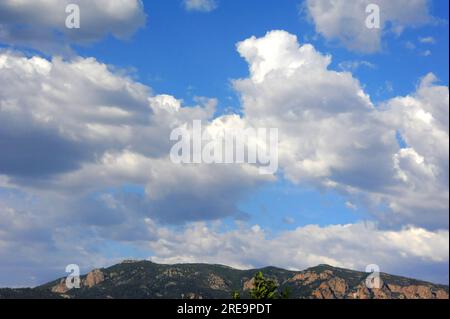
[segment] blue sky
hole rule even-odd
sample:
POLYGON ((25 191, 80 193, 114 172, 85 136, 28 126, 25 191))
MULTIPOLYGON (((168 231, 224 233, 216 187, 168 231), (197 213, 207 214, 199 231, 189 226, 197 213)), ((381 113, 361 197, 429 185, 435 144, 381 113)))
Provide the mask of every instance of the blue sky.
POLYGON ((272 265, 299 270, 322 262, 361 270, 368 264, 379 264, 382 271, 444 283, 448 281, 448 154, 448 76, 448 1, 373 1, 381 7, 382 29, 371 31, 364 26, 366 0, 336 2, 335 7, 329 9, 322 0, 217 0, 211 8, 209 0, 197 1, 198 6, 188 7, 189 0, 131 0, 105 10, 95 2, 80 0, 81 30, 64 29, 63 2, 0 6, 0 125, 0 271, 0 286, 34 285, 64 274, 65 264, 79 263, 84 271, 129 258, 149 258, 157 262, 214 262, 244 268, 272 265), (169 134, 175 125, 198 118, 212 125, 212 120, 279 127, 281 139, 280 169, 270 178, 255 175, 243 167, 199 166, 178 167, 167 161, 169 134), (207 103, 217 103, 213 117, 209 113, 207 103), (270 72, 264 70, 259 61, 269 61, 270 72), (332 59, 330 65, 324 65, 327 55, 332 59), (261 81, 255 80, 258 73, 264 75, 261 81))
POLYGON ((235 50, 236 43, 252 36, 262 37, 268 30, 285 30, 298 36, 299 41, 311 43, 321 52, 332 54, 333 58, 332 68, 338 69, 341 62, 365 60, 373 64, 374 68, 360 67, 355 73, 370 95, 376 100, 381 100, 398 95, 404 95, 414 90, 419 78, 431 71, 436 74, 443 84, 448 84, 448 39, 447 35, 448 5, 447 1, 434 1, 430 6, 430 12, 436 19, 435 25, 424 26, 420 28, 407 29, 401 36, 389 35, 383 38, 384 46, 382 51, 370 56, 347 50, 338 44, 330 44, 320 36, 315 37, 314 25, 309 22, 298 1, 284 0, 280 1, 229 0, 220 2, 220 8, 210 13, 185 11, 179 1, 146 1, 145 6, 148 22, 146 26, 125 42, 109 37, 93 46, 77 48, 77 52, 84 57, 95 56, 104 62, 121 68, 134 70, 139 81, 149 85, 157 92, 171 94, 190 103, 193 96, 210 96, 219 98, 221 108, 241 108, 235 92, 230 86, 230 80, 245 77, 248 73, 248 66, 235 50), (434 45, 420 43, 419 38, 432 37, 437 41, 434 45), (396 92, 386 92, 386 82, 391 83, 396 92), (424 57, 420 55, 427 50, 432 51, 432 56, 424 57), (415 43, 416 49, 408 49, 407 42, 415 43))

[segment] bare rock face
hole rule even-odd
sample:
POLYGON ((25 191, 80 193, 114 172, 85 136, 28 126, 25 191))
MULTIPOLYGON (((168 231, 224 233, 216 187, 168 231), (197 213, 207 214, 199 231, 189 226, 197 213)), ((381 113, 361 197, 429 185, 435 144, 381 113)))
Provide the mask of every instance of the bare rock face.
POLYGON ((387 285, 387 288, 392 292, 398 294, 401 298, 408 299, 449 299, 449 296, 447 292, 441 289, 434 291, 431 287, 423 285, 400 286, 396 285, 387 285))
MULTIPOLYGON (((89 288, 91 288, 101 283, 105 280, 105 277, 102 271, 97 269, 92 271, 88 273, 85 279, 81 281, 81 286, 89 288)), ((51 288, 51 292, 59 294, 64 294, 71 290, 66 286, 66 279, 61 279, 59 283, 51 288)))
POLYGON ((208 283, 211 288, 215 290, 226 290, 228 287, 224 279, 219 276, 214 274, 210 274, 208 278, 208 283))
POLYGON ((430 289, 424 286, 409 286, 403 287, 395 285, 388 285, 388 289, 392 292, 397 293, 404 296, 407 299, 416 299, 421 298, 430 299, 434 296, 433 295, 430 289))
POLYGON ((440 289, 435 292, 435 298, 438 299, 449 299, 449 294, 444 290, 440 289))
POLYGON ((328 280, 324 282, 322 282, 318 288, 312 292, 312 297, 318 299, 342 299, 345 295, 347 291, 348 287, 346 282, 344 279, 337 277, 328 280))
POLYGON ((243 285, 243 290, 245 291, 253 289, 255 287, 254 282, 254 278, 251 279, 246 281, 245 281, 243 285))
POLYGON ((61 279, 61 281, 56 285, 51 288, 51 290, 53 293, 64 294, 69 290, 66 284, 66 280, 65 279, 61 279))
POLYGON ((351 291, 347 294, 346 298, 351 299, 390 299, 392 295, 391 294, 385 287, 378 289, 370 289, 366 287, 365 283, 362 283, 357 286, 351 291))
POLYGON ((392 295, 385 289, 372 289, 373 298, 376 299, 390 299, 392 295))
POLYGON ((347 298, 352 299, 370 299, 370 292, 368 288, 363 284, 361 284, 356 287, 356 291, 354 291, 350 292, 347 296, 347 298))
POLYGON ((347 298, 356 299, 371 299, 369 298, 378 299, 448 299, 449 297, 448 293, 442 289, 437 289, 437 290, 430 286, 422 285, 415 285, 401 286, 392 284, 388 284, 379 289, 370 289, 366 288, 364 284, 361 284, 356 287, 356 291, 350 292, 347 296, 347 298))
MULTIPOLYGON (((382 287, 378 289, 371 289, 366 286, 365 279, 360 277, 359 282, 355 284, 355 276, 352 277, 349 272, 334 272, 328 269, 322 270, 318 271, 307 271, 299 273, 286 281, 287 284, 294 285, 299 289, 303 289, 307 288, 312 289, 309 295, 305 295, 304 298, 323 299, 449 299, 448 290, 441 286, 424 283, 410 283, 400 284, 386 283, 382 282, 382 287)), ((247 285, 251 284, 250 280, 247 285)))
POLYGON ((102 271, 97 269, 92 271, 87 275, 85 280, 84 281, 84 286, 91 288, 103 282, 105 279, 104 275, 102 271))
POLYGON ((297 274, 287 281, 289 282, 294 282, 301 285, 308 285, 318 280, 326 280, 332 277, 333 275, 332 271, 328 270, 327 270, 323 272, 319 274, 318 274, 314 272, 308 272, 297 274))

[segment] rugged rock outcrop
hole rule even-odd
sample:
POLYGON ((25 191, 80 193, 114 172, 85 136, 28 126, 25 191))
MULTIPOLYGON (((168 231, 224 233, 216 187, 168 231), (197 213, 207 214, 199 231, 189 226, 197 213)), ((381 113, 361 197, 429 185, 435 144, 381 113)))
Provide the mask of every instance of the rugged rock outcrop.
POLYGON ((86 278, 83 283, 84 283, 84 286, 91 288, 101 283, 105 280, 105 277, 102 271, 97 269, 92 271, 86 276, 86 278))
POLYGON ((226 290, 228 289, 228 285, 226 283, 224 279, 219 276, 214 274, 210 274, 208 278, 208 283, 211 288, 211 289, 218 290, 226 290))
POLYGON ((326 281, 321 283, 319 287, 312 292, 312 297, 318 299, 343 299, 346 295, 347 289, 348 291, 348 286, 345 280, 337 277, 336 278, 332 278, 326 281))

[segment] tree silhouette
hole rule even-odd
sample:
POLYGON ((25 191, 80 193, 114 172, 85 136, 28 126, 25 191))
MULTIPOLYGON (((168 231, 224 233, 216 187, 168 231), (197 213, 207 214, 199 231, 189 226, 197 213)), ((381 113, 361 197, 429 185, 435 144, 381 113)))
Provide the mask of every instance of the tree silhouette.
POLYGON ((278 287, 274 281, 270 279, 266 279, 263 275, 264 274, 260 271, 255 275, 254 280, 254 286, 250 291, 250 295, 252 299, 275 299, 277 296, 277 291, 278 287))
MULTIPOLYGON (((278 294, 278 286, 274 280, 265 278, 261 271, 256 273, 253 279, 253 287, 250 291, 250 298, 259 300, 276 299, 289 299, 290 294, 290 290, 287 286, 282 293, 278 294)), ((237 291, 233 291, 232 295, 232 299, 236 300, 241 299, 241 294, 237 291)))

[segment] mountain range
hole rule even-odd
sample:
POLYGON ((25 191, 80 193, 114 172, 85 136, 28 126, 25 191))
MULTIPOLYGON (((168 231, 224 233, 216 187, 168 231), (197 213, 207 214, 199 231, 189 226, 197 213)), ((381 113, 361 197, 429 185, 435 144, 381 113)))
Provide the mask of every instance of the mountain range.
POLYGON ((59 299, 63 298, 72 299, 225 299, 231 299, 234 292, 239 292, 242 299, 249 298, 254 281, 255 274, 261 271, 265 278, 273 280, 281 290, 286 290, 290 291, 289 298, 302 299, 449 299, 449 287, 417 280, 381 273, 382 286, 378 289, 369 289, 366 284, 368 273, 333 267, 328 265, 321 265, 301 271, 293 271, 272 267, 249 270, 238 270, 223 265, 193 264, 162 265, 147 261, 127 260, 111 267, 93 270, 80 278, 80 288, 68 290, 66 286, 66 279, 62 278, 34 288, 12 289, 8 288, 0 289, 0 299, 59 299))

